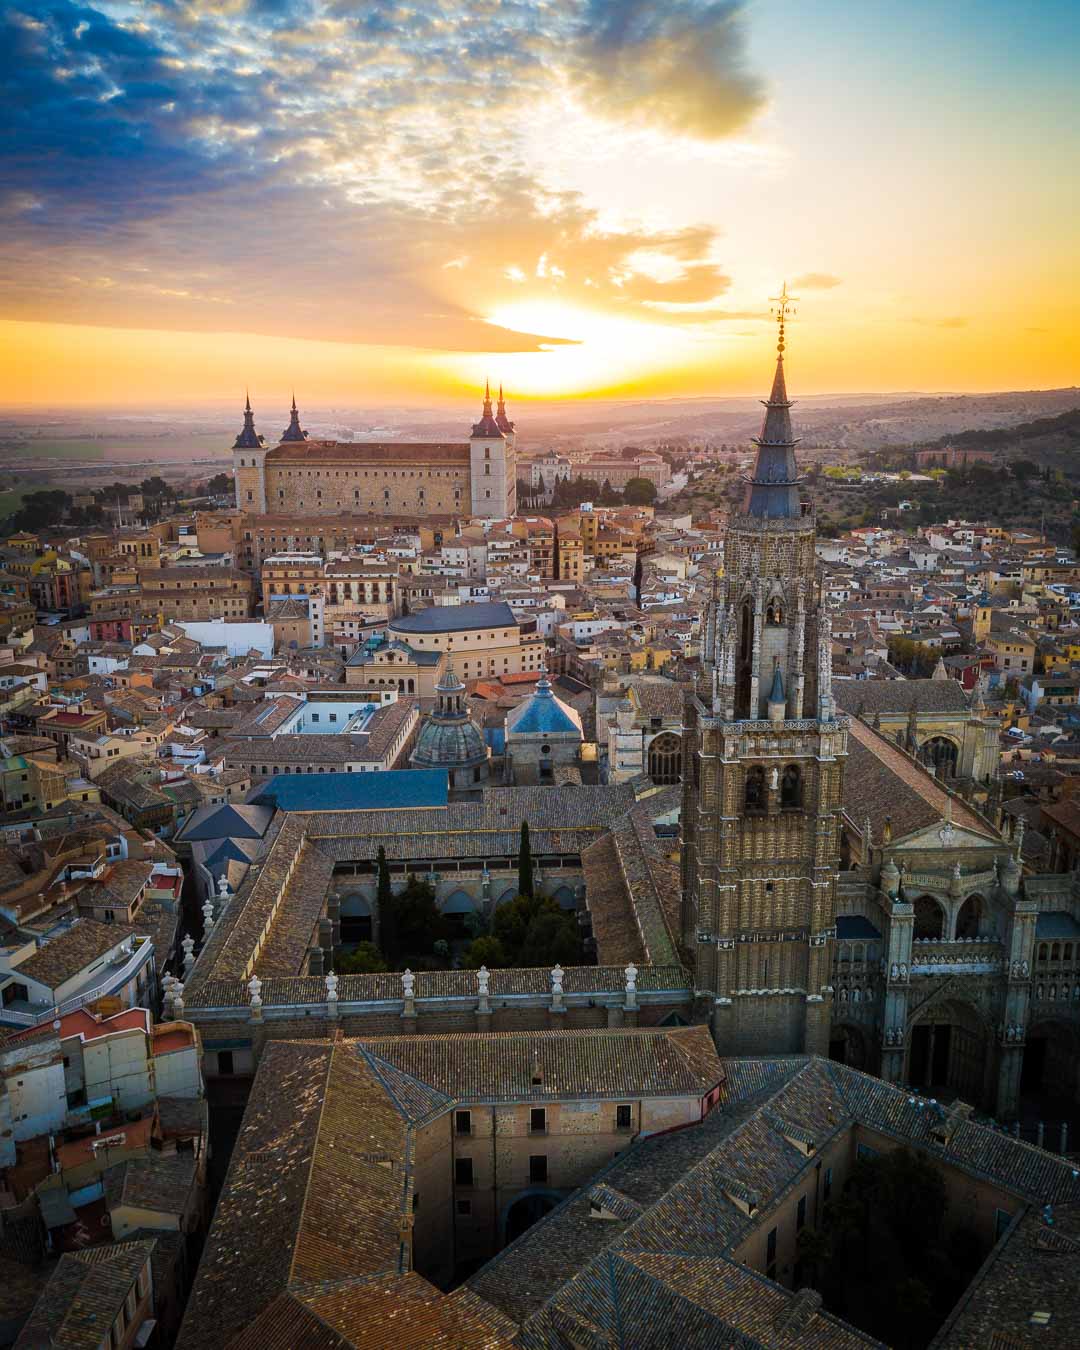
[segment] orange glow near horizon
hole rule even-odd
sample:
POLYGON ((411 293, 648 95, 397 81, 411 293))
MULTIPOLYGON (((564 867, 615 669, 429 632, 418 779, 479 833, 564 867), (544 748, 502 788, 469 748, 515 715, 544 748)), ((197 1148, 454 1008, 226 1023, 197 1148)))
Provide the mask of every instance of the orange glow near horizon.
MULTIPOLYGON (((739 321, 708 328, 674 328, 540 301, 496 308, 489 315, 491 323, 559 335, 572 341, 536 352, 449 353, 419 348, 385 347, 235 333, 199 333, 0 321, 0 404, 11 410, 79 408, 204 408, 235 403, 247 386, 256 400, 279 400, 295 386, 304 406, 438 406, 473 400, 486 377, 503 384, 516 401, 694 397, 763 395, 769 383, 774 337, 769 322, 739 321)), ((789 383, 794 394, 981 392, 1072 386, 1077 381, 1078 351, 1070 326, 1021 332, 1002 315, 999 327, 889 325, 845 319, 842 314, 818 315, 807 301, 789 334, 789 383)))
POLYGON ((963 5, 872 6, 855 25, 843 0, 734 0, 734 4, 596 5, 581 1, 439 6, 437 20, 414 6, 406 23, 371 23, 364 7, 311 0, 283 21, 277 7, 238 3, 160 9, 148 25, 132 5, 89 3, 94 23, 69 24, 62 6, 0 13, 18 86, 8 129, 0 131, 0 408, 205 408, 296 393, 304 408, 470 405, 488 375, 519 401, 764 395, 774 347, 767 300, 785 278, 803 301, 791 334, 789 380, 794 396, 1008 391, 1073 387, 1080 362, 1071 298, 1077 283, 1077 149, 1074 53, 1080 38, 1080 5, 1053 0, 1034 8, 983 0, 976 25, 963 5), (463 50, 490 53, 492 60, 461 60, 463 50))

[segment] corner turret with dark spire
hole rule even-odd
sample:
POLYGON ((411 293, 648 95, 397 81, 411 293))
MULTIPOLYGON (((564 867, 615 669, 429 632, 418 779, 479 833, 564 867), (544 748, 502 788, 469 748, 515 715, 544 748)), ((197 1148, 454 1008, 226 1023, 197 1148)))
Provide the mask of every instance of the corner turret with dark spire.
POLYGON ((251 407, 249 394, 245 400, 244 424, 234 443, 234 449, 254 449, 262 447, 264 443, 264 438, 256 432, 254 424, 254 415, 251 407))
POLYGON ((750 516, 777 519, 798 517, 802 512, 795 454, 796 439, 792 434, 790 411, 792 403, 787 396, 784 367, 785 319, 794 299, 786 293, 786 283, 776 300, 779 329, 776 369, 771 393, 764 405, 766 409, 760 436, 754 439, 757 453, 752 476, 748 479, 743 511, 750 516))
POLYGON ((503 431, 493 415, 489 381, 486 381, 482 416, 479 422, 473 425, 471 436, 475 439, 503 439, 503 431))
POLYGON ((307 439, 307 432, 301 428, 294 392, 293 392, 291 407, 290 422, 280 438, 282 443, 291 442, 301 442, 307 439))
POLYGON ((495 420, 501 431, 506 435, 513 435, 515 428, 515 424, 507 416, 502 384, 500 382, 496 416, 495 420))

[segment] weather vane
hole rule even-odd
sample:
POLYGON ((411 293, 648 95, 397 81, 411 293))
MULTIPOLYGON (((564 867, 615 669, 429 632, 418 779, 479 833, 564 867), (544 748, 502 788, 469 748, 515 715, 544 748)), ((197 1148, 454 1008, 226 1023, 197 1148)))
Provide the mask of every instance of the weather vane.
POLYGON ((786 319, 789 313, 793 315, 798 312, 795 307, 798 298, 787 293, 785 280, 779 296, 769 298, 772 306, 770 314, 778 320, 778 351, 782 356, 785 346, 784 334, 786 319))

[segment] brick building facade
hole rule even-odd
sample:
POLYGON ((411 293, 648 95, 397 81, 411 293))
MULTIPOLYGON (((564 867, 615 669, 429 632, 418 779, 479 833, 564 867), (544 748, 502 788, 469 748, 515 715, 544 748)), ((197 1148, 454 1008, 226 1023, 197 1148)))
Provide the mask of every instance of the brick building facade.
POLYGON ((244 426, 233 447, 233 461, 237 509, 258 514, 336 515, 344 512, 449 516, 464 515, 501 519, 516 512, 516 465, 514 424, 506 417, 505 404, 500 395, 497 414, 492 412, 492 401, 486 390, 482 415, 466 442, 344 442, 308 439, 294 404, 291 421, 277 444, 269 447, 255 429, 253 412, 247 404, 244 426))

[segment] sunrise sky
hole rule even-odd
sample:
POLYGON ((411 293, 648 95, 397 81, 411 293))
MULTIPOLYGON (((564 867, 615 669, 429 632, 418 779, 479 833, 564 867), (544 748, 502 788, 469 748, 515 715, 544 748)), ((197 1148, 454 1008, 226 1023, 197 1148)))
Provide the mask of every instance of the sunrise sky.
POLYGON ((67 0, 12 0, 0 19, 6 93, 0 136, 0 401, 9 407, 93 404, 178 407, 260 395, 278 405, 295 384, 301 404, 441 403, 462 398, 490 375, 517 398, 758 394, 767 380, 768 298, 784 279, 803 298, 792 336, 793 388, 801 392, 1043 389, 1077 383, 1080 190, 1079 4, 1074 0, 754 0, 744 5, 716 0, 288 0, 78 4, 67 0))

